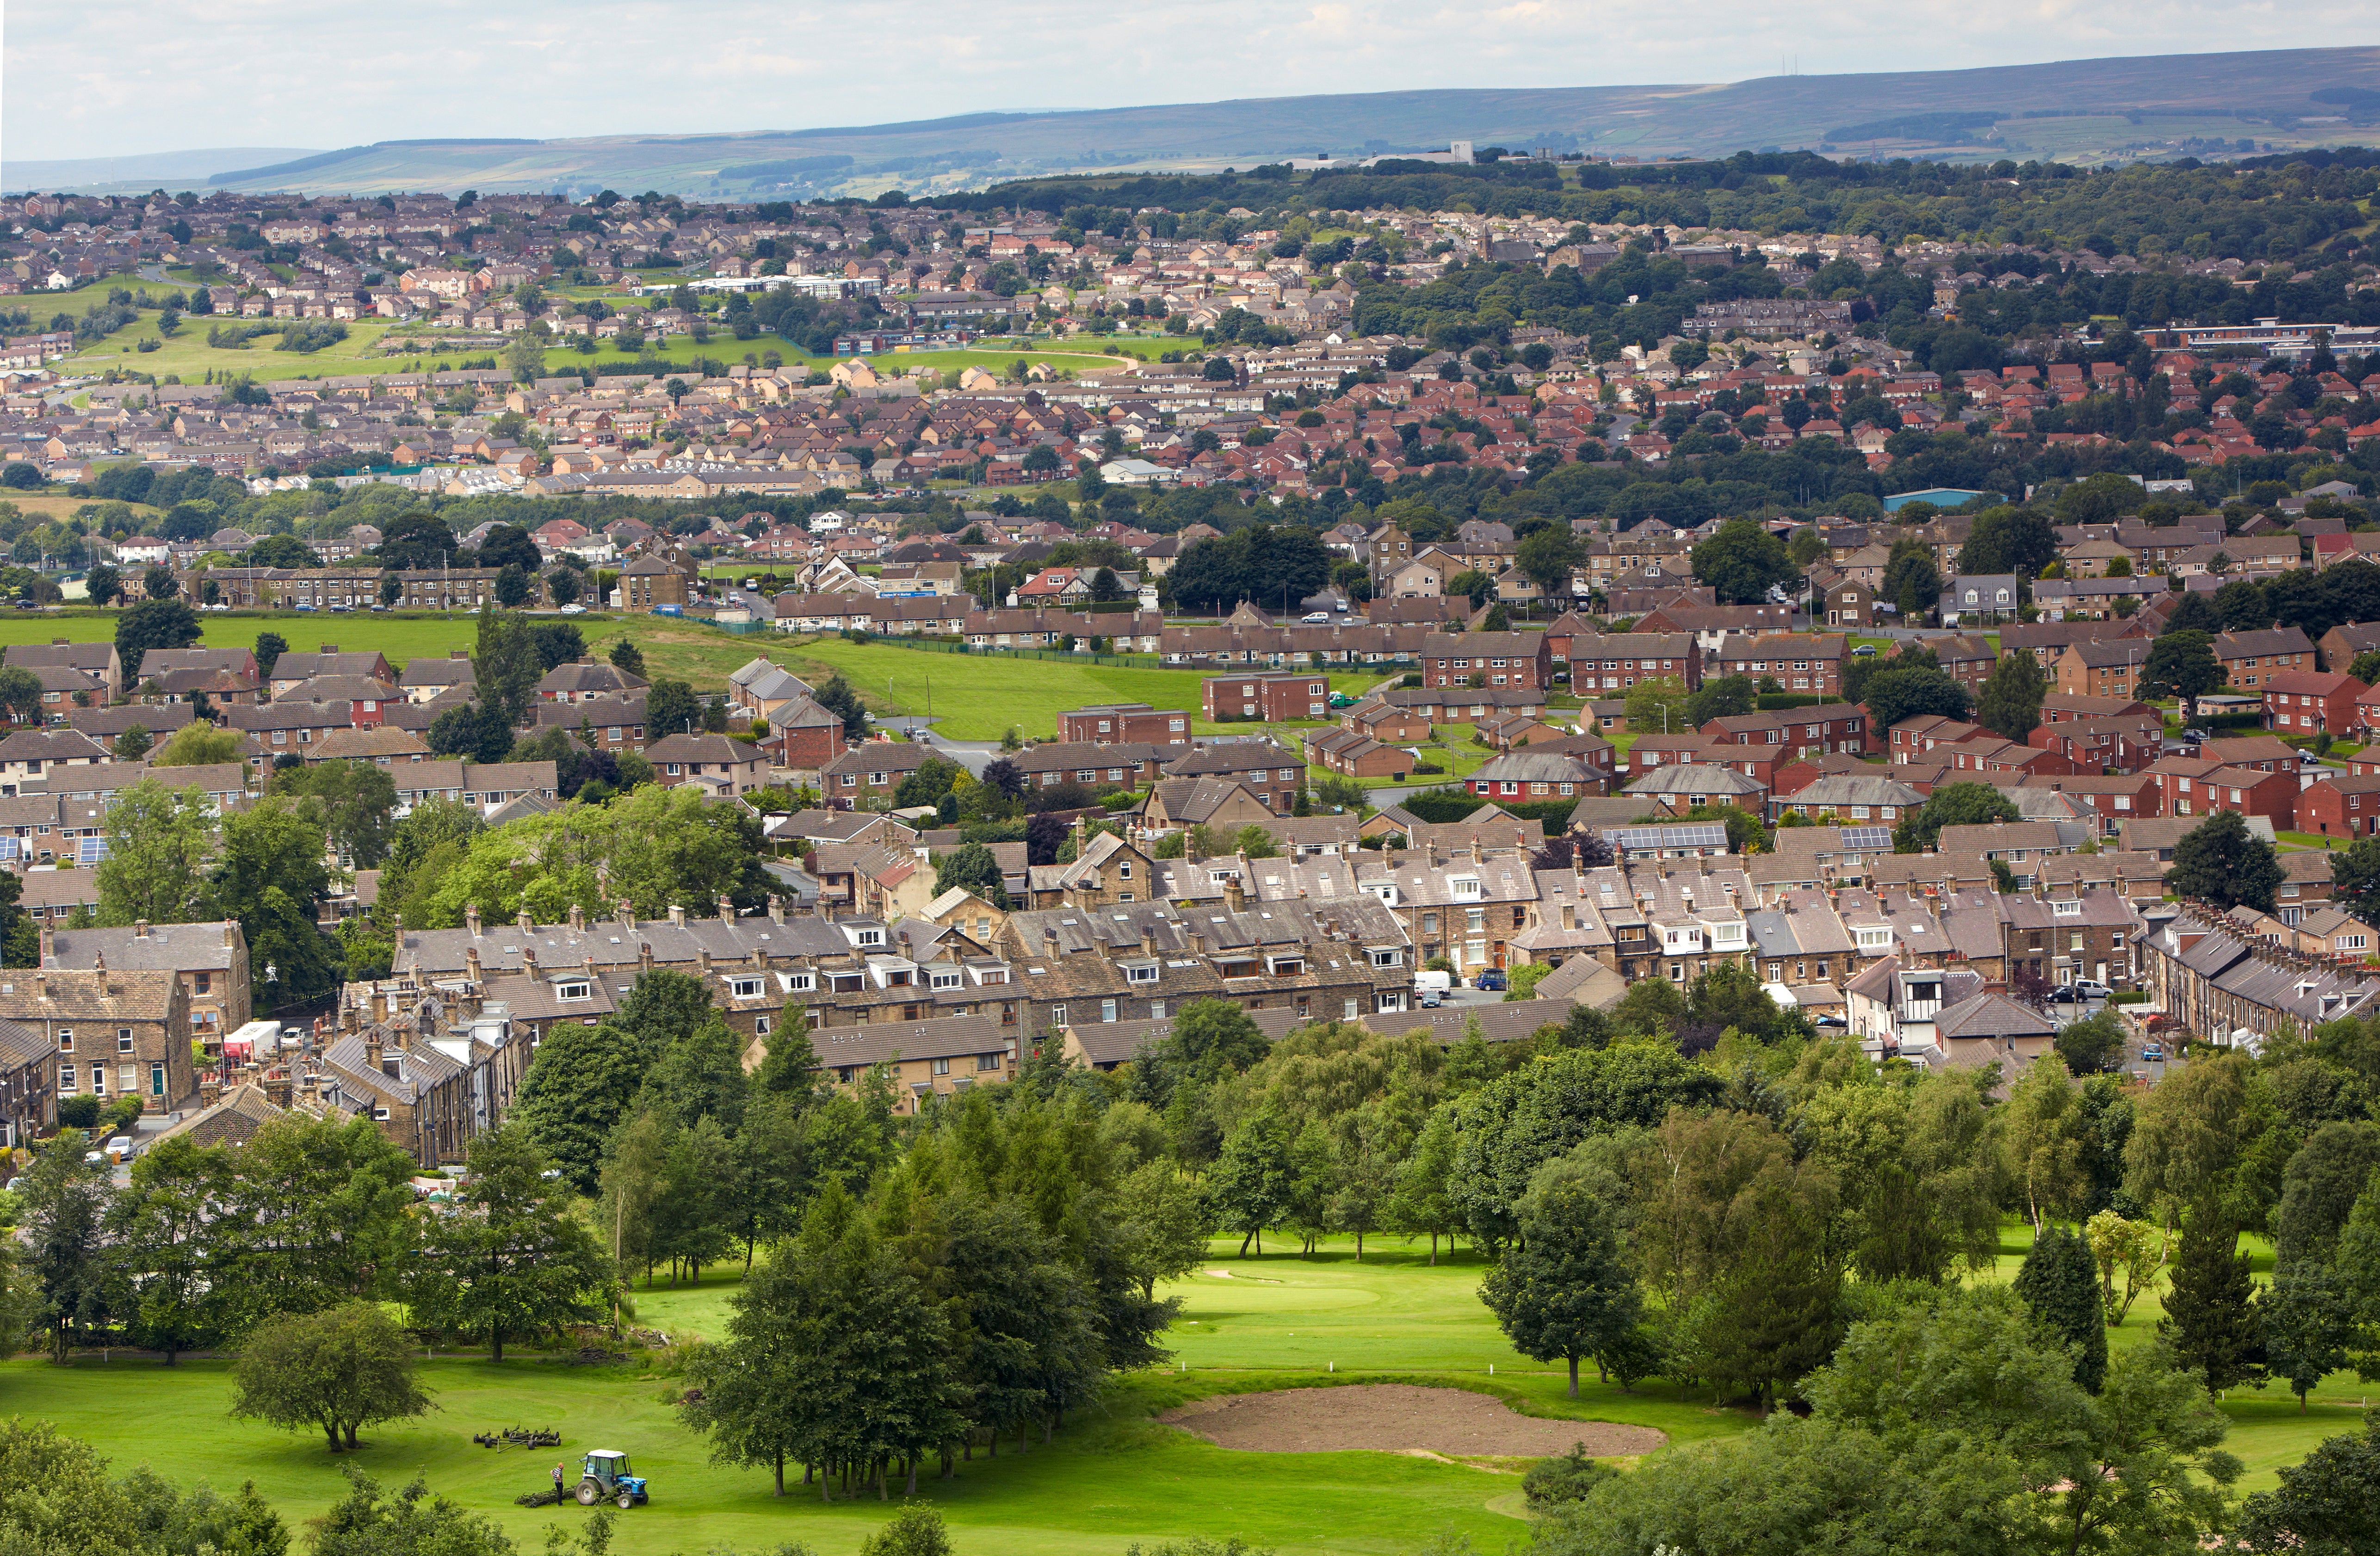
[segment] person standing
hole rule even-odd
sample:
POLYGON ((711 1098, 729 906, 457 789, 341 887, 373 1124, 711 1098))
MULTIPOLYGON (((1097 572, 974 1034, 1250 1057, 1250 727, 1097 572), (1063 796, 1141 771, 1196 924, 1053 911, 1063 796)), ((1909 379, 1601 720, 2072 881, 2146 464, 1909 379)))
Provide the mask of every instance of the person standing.
POLYGON ((561 1462, 557 1462, 552 1472, 554 1497, 557 1503, 565 1499, 565 1466, 561 1462))

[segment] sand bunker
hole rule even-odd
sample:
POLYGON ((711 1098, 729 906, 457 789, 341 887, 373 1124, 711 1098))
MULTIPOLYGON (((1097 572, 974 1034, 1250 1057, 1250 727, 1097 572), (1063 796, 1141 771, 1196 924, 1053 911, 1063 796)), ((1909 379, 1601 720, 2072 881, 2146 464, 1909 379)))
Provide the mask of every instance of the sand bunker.
POLYGON ((1650 1428, 1600 1422, 1543 1419, 1518 1415, 1495 1397, 1462 1390, 1392 1384, 1377 1384, 1228 1395, 1194 1402, 1159 1417, 1225 1448, 1261 1452, 1425 1451, 1451 1455, 1552 1456, 1582 1441, 1590 1456, 1643 1454, 1664 1444, 1664 1434, 1650 1428))

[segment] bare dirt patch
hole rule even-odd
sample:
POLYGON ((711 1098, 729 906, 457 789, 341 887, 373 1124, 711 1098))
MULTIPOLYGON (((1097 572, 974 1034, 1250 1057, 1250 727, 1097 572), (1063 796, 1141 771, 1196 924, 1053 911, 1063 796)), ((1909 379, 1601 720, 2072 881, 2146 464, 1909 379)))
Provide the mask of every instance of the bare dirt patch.
POLYGON ((1196 1401, 1159 1417, 1225 1448, 1259 1452, 1415 1451, 1449 1455, 1542 1457, 1563 1453, 1578 1441, 1595 1457, 1639 1454, 1658 1449, 1667 1439, 1653 1428, 1602 1422, 1544 1419, 1521 1416, 1492 1396, 1462 1390, 1398 1384, 1378 1384, 1225 1395, 1196 1401))

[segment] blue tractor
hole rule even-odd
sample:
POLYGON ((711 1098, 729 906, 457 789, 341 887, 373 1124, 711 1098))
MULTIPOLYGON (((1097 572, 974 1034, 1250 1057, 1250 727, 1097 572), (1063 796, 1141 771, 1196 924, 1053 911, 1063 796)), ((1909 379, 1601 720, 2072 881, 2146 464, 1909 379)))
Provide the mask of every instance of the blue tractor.
POLYGON ((576 1489, 576 1500, 580 1505, 590 1506, 609 1498, 624 1510, 649 1501, 647 1480, 631 1474, 628 1455, 615 1450, 595 1450, 586 1453, 581 1479, 576 1489))

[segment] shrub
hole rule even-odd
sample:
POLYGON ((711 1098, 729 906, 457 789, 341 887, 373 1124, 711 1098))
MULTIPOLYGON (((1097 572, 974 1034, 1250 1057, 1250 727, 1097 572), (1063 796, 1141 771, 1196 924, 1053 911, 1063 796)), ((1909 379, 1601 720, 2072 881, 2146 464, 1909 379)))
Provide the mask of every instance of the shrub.
POLYGON ((1619 1471, 1586 1455, 1581 1441, 1561 1457, 1544 1459, 1525 1474, 1523 1489, 1528 1504, 1534 1509, 1583 1501, 1596 1486, 1617 1476, 1619 1471))

